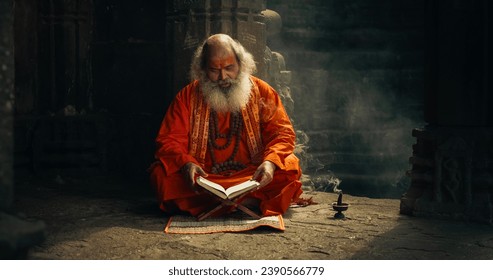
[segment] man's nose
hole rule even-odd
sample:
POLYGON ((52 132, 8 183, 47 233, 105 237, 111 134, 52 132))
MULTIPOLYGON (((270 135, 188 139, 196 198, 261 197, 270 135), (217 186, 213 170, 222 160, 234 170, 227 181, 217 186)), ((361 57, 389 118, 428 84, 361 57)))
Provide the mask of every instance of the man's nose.
POLYGON ((226 76, 226 72, 225 70, 221 70, 219 71, 219 75, 218 79, 220 80, 224 80, 226 76))

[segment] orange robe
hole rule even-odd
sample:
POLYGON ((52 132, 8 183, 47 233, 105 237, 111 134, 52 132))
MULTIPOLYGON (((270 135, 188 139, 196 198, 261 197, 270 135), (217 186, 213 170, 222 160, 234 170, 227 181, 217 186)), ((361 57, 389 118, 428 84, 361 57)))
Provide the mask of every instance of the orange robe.
MULTIPOLYGON (((200 101, 204 104, 198 81, 192 82, 179 92, 170 106, 163 120, 156 140, 157 148, 155 155, 157 161, 150 167, 150 174, 151 184, 154 188, 161 208, 164 212, 184 211, 196 216, 207 210, 214 208, 220 202, 207 193, 197 194, 187 186, 184 176, 179 170, 189 161, 201 166, 209 174, 207 178, 220 184, 226 188, 251 178, 260 163, 266 160, 273 162, 277 167, 274 173, 273 181, 266 186, 247 195, 260 200, 260 210, 264 216, 283 214, 287 209, 292 201, 298 198, 302 194, 300 180, 301 172, 298 159, 293 153, 295 142, 295 134, 292 126, 278 95, 273 88, 263 81, 252 76, 252 96, 247 107, 249 112, 257 110, 250 122, 259 122, 249 126, 245 119, 241 139, 235 161, 242 163, 248 167, 232 174, 211 174, 212 160, 206 145, 207 137, 203 138, 204 128, 200 127, 194 134, 191 128, 197 128, 198 123, 209 123, 204 121, 205 115, 194 100, 200 101), (256 127, 259 133, 255 133, 256 127)), ((219 132, 225 134, 229 133, 230 113, 218 113, 218 122, 219 132)), ((216 162, 224 162, 232 154, 235 140, 224 150, 215 150, 216 162)), ((227 139, 217 139, 217 144, 222 145, 227 139)), ((219 210, 218 215, 225 213, 219 210)), ((248 118, 248 112, 243 116, 248 118)), ((203 106, 208 109, 208 105, 203 106)))

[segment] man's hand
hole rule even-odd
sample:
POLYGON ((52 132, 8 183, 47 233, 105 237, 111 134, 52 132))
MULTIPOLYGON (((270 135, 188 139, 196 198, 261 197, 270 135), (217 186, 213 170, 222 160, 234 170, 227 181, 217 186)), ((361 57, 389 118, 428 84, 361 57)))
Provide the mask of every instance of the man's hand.
POLYGON ((188 162, 182 167, 182 171, 185 177, 185 179, 190 188, 196 192, 198 192, 196 188, 195 187, 195 178, 198 176, 207 177, 208 175, 201 167, 197 165, 192 162, 188 162))
POLYGON ((273 179, 275 169, 277 168, 275 164, 269 161, 264 161, 257 169, 252 178, 254 180, 258 181, 260 184, 258 188, 258 189, 263 187, 270 183, 273 179))

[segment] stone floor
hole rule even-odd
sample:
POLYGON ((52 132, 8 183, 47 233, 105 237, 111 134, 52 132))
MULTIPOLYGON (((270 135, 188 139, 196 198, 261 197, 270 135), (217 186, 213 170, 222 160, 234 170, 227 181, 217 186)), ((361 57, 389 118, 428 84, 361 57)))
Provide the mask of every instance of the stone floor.
POLYGON ((344 201, 350 204, 345 220, 336 220, 330 204, 338 198, 335 193, 305 192, 302 197, 311 198, 318 204, 300 208, 291 208, 284 216, 286 230, 282 232, 267 228, 261 228, 247 232, 192 235, 164 234, 163 229, 168 218, 158 211, 147 185, 138 186, 108 178, 76 179, 58 177, 47 180, 26 180, 17 184, 16 189, 15 209, 25 220, 42 220, 45 224, 45 240, 29 250, 24 257, 35 260, 64 260, 68 259, 89 260, 117 259, 122 260, 152 259, 177 260, 203 259, 220 260, 226 259, 247 260, 269 259, 274 260, 294 259, 309 260, 339 260, 343 259, 372 260, 446 260, 493 259, 493 227, 489 225, 421 218, 399 215, 399 199, 377 199, 344 195, 344 201))

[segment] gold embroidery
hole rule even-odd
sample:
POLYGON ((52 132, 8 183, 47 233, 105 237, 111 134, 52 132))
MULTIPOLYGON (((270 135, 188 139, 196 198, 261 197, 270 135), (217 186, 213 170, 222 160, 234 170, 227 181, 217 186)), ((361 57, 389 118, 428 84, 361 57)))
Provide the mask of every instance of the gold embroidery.
POLYGON ((191 139, 190 143, 192 143, 189 149, 189 153, 193 156, 198 160, 200 164, 205 165, 205 158, 207 147, 207 143, 209 127, 209 108, 206 103, 199 89, 198 83, 197 81, 195 86, 196 90, 191 96, 190 117, 190 121, 192 129, 190 135, 191 139))

